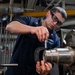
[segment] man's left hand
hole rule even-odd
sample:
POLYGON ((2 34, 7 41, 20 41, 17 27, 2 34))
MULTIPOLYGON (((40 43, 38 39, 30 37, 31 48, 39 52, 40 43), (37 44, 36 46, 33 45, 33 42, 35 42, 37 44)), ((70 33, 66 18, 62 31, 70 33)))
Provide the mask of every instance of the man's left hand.
POLYGON ((41 75, 45 75, 49 74, 51 69, 52 69, 52 67, 51 63, 46 62, 46 64, 43 60, 40 62, 38 61, 36 65, 36 71, 41 75))

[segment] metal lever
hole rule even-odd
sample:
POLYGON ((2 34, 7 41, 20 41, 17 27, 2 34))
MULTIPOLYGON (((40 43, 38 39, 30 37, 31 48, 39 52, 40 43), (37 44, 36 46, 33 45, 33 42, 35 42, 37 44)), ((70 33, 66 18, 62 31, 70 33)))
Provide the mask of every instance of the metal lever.
POLYGON ((0 67, 17 67, 19 65, 17 64, 0 64, 0 67))

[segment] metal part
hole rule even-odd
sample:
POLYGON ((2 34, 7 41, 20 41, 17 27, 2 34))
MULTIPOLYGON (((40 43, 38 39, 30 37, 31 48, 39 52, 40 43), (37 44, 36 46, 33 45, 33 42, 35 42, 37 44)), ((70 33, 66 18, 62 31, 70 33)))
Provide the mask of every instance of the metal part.
POLYGON ((66 45, 71 47, 74 48, 75 48, 75 29, 72 29, 72 30, 68 32, 65 38, 66 44, 66 45))
POLYGON ((65 47, 67 48, 56 48, 49 50, 45 50, 45 48, 38 48, 36 49, 34 55, 35 53, 35 57, 36 61, 35 59, 36 63, 38 59, 38 61, 42 59, 46 62, 60 63, 63 64, 71 64, 75 63, 75 50, 70 47, 65 47), (40 57, 41 55, 41 59, 40 57), (37 59, 37 57, 38 57, 38 58, 37 59))
POLYGON ((75 51, 71 48, 56 48, 52 50, 45 50, 43 53, 43 60, 46 62, 52 62, 64 64, 70 64, 75 63, 75 51))
POLYGON ((39 47, 35 50, 34 55, 35 62, 42 60, 43 56, 42 58, 43 52, 45 49, 44 47, 39 47))

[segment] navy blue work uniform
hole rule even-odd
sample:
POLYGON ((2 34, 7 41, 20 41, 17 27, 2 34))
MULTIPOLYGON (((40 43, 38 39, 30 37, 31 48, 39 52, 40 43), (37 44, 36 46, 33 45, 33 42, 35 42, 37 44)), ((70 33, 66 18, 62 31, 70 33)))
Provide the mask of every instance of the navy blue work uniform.
MULTIPOLYGON (((34 52, 36 48, 40 47, 44 47, 44 42, 40 42, 35 34, 34 35, 32 34, 22 34, 24 35, 19 35, 16 41, 16 42, 13 52, 11 60, 11 63, 17 63, 18 65, 18 67, 8 67, 6 73, 5 71, 5 75, 40 75, 36 72, 36 68, 35 65, 36 65, 34 59, 34 52)), ((55 31, 56 30, 50 30, 50 35, 48 41, 48 49, 52 49, 53 48, 61 46, 60 45, 60 40, 55 31)), ((40 23, 42 18, 35 18, 27 16, 25 17, 23 17, 17 20, 18 21, 21 23, 26 24, 30 26, 40 26, 40 23)), ((50 75, 52 75, 51 73, 50 75)))

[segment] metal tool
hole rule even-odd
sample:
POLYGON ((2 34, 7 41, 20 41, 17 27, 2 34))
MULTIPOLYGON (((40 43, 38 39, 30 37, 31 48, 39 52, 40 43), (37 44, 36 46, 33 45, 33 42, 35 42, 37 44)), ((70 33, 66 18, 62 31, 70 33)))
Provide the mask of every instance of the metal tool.
POLYGON ((45 47, 47 50, 47 40, 45 40, 45 47))

